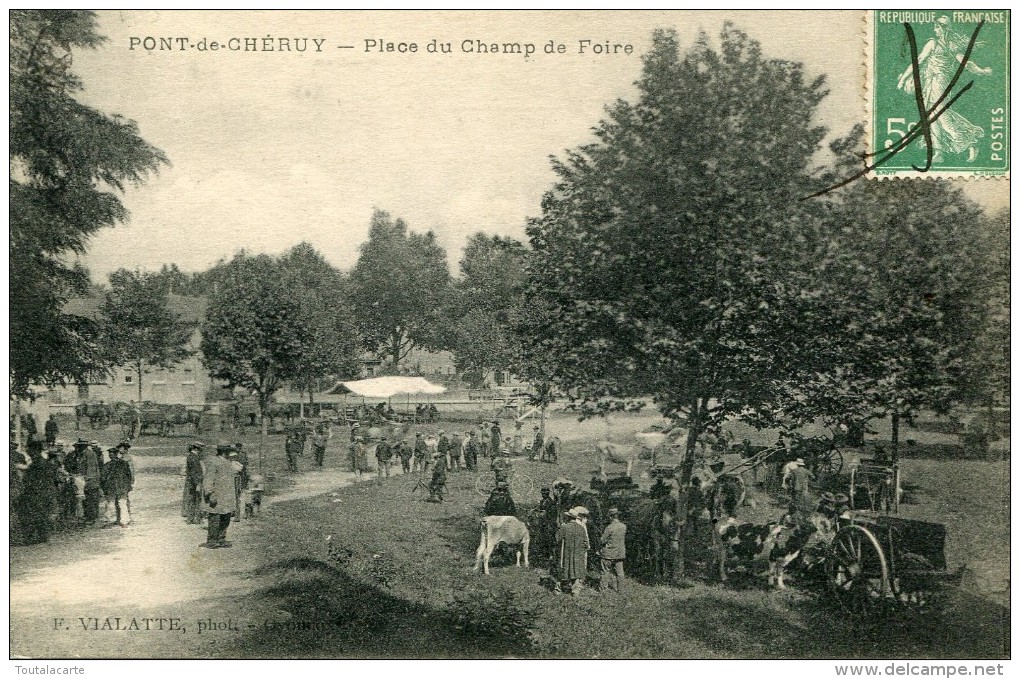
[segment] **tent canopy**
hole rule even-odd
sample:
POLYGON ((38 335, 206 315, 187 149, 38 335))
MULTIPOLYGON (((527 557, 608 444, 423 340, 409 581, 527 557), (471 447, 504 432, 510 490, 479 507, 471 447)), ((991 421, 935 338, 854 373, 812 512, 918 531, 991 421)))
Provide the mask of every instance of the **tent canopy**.
POLYGON ((445 386, 434 384, 421 377, 393 376, 384 376, 375 378, 351 381, 340 381, 326 393, 331 394, 352 394, 369 398, 388 398, 400 394, 412 395, 417 394, 438 394, 446 392, 445 386))

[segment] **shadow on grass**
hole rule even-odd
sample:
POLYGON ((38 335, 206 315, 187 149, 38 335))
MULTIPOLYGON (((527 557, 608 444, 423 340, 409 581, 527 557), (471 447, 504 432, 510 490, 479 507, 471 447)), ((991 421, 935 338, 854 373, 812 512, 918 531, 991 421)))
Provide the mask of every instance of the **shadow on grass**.
POLYGON ((508 601, 493 597, 466 596, 448 607, 438 608, 402 599, 380 587, 363 582, 319 560, 303 558, 277 562, 262 568, 259 573, 275 575, 276 584, 253 593, 253 597, 267 601, 279 614, 244 633, 227 653, 232 658, 487 658, 530 655, 531 649, 526 633, 531 621, 530 614, 508 601))

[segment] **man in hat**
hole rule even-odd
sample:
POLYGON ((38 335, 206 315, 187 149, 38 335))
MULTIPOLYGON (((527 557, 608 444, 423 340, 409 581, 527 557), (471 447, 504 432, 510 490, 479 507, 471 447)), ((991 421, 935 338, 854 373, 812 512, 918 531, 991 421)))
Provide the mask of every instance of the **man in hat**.
POLYGON ((411 471, 411 467, 414 450, 410 443, 406 441, 399 441, 397 449, 397 454, 400 460, 402 472, 408 475, 411 471))
POLYGON ((445 430, 439 430, 438 437, 437 451, 439 455, 439 463, 445 466, 447 470, 451 470, 451 461, 449 456, 450 454, 451 442, 445 430))
POLYGON ((490 434, 490 441, 491 457, 499 457, 501 453, 502 437, 501 430, 497 420, 492 423, 490 434))
POLYGON ((811 479, 811 475, 804 462, 803 458, 797 458, 795 465, 789 472, 786 484, 790 494, 790 513, 810 513, 814 507, 810 499, 809 483, 811 479))
POLYGON ((102 488, 108 504, 112 504, 115 511, 115 517, 107 517, 112 520, 110 525, 118 525, 125 527, 132 522, 128 498, 133 486, 133 473, 128 463, 122 459, 119 448, 110 448, 108 452, 111 460, 104 466, 102 474, 102 488))
MULTIPOLYGON (((556 581, 568 583, 572 595, 576 596, 580 595, 587 572, 587 554, 590 547, 590 542, 584 521, 589 512, 585 507, 577 506, 565 512, 565 522, 560 527, 556 534, 555 539, 559 549, 559 566, 556 581)), ((556 591, 558 594, 560 590, 558 584, 556 591)))
POLYGON ((434 469, 432 477, 429 486, 430 496, 427 501, 432 502, 442 503, 444 499, 446 480, 446 468, 441 460, 437 460, 434 469))
POLYGON ((202 459, 205 446, 203 442, 195 441, 188 448, 185 466, 185 478, 182 502, 182 515, 188 524, 202 524, 202 486, 203 480, 202 459))
POLYGON ((625 540, 627 527, 619 518, 619 510, 613 507, 608 510, 610 522, 604 530, 601 539, 601 547, 598 553, 601 559, 602 583, 606 589, 614 589, 619 593, 623 593, 624 573, 624 563, 626 556, 625 540))
POLYGON ((217 446, 216 456, 203 460, 203 491, 205 504, 204 508, 208 516, 208 524, 207 541, 204 546, 211 549, 230 547, 231 543, 226 540, 226 535, 235 507, 235 491, 234 478, 237 470, 226 457, 233 448, 225 443, 217 446))
POLYGON ((354 421, 350 426, 350 440, 352 444, 359 434, 360 427, 360 423, 354 421))
POLYGON ((535 461, 537 456, 544 454, 544 438, 538 425, 533 427, 533 440, 529 456, 529 461, 535 461))
POLYGON ((465 467, 470 471, 474 471, 477 467, 478 451, 478 446, 477 439, 472 430, 467 430, 465 436, 463 446, 465 467))
POLYGON ((315 429, 311 439, 316 466, 322 467, 324 462, 324 457, 327 445, 330 435, 329 428, 326 423, 320 423, 315 429))
POLYGON ((478 432, 476 436, 478 441, 479 454, 484 458, 489 456, 490 444, 490 438, 489 429, 486 422, 483 422, 478 425, 478 432))
POLYGON ((384 476, 388 478, 390 466, 393 455, 392 445, 388 442, 388 437, 382 436, 380 442, 376 447, 375 455, 377 460, 377 470, 378 478, 382 479, 384 476))
POLYGON ((299 438, 296 428, 289 428, 286 435, 285 444, 285 450, 287 461, 287 467, 290 472, 298 472, 297 457, 299 453, 298 447, 299 445, 299 438))
POLYGON ((429 454, 427 445, 422 432, 416 432, 413 453, 413 471, 421 471, 424 473, 427 466, 427 458, 429 454))
POLYGON ((541 499, 538 507, 540 512, 538 538, 539 553, 547 557, 551 557, 554 551, 554 538, 557 528, 559 514, 556 499, 551 496, 551 489, 547 487, 541 487, 541 499))
POLYGON ((47 542, 52 526, 52 517, 56 510, 57 494, 55 481, 56 471, 44 454, 42 437, 36 436, 31 437, 27 446, 29 462, 23 471, 21 490, 14 507, 20 523, 25 544, 39 544, 47 542))
POLYGON ((51 413, 44 425, 45 442, 48 447, 54 445, 59 434, 59 426, 56 420, 55 414, 51 413))
POLYGON ((484 508, 484 516, 516 516, 516 506, 511 496, 508 484, 504 481, 499 481, 490 494, 484 508))
POLYGON ((368 471, 368 449, 365 445, 365 440, 363 436, 355 436, 354 441, 351 445, 351 470, 359 476, 368 471))
POLYGON ((101 483, 101 469, 99 460, 89 440, 80 438, 74 443, 72 453, 66 458, 65 465, 68 472, 73 476, 80 477, 84 490, 83 512, 85 524, 89 526, 95 526, 100 516, 100 506, 102 498, 101 483))

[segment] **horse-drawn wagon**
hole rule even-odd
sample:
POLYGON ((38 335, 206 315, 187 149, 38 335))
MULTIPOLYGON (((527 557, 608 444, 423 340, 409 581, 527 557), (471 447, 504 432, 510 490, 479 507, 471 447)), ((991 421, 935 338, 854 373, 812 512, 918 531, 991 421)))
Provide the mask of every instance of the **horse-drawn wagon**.
POLYGON ((837 520, 837 527, 824 561, 824 571, 828 590, 837 602, 853 617, 869 617, 885 614, 897 609, 916 609, 931 610, 937 607, 947 584, 959 584, 963 569, 951 572, 947 568, 945 553, 946 528, 941 524, 885 515, 874 516, 857 512, 847 512, 837 520))

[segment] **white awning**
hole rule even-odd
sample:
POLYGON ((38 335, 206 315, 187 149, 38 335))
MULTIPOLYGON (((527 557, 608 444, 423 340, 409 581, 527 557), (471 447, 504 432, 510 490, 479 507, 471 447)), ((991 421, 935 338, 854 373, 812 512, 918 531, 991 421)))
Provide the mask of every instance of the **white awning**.
POLYGON ((344 394, 348 393, 369 398, 388 398, 396 395, 435 394, 445 393, 446 388, 441 385, 434 384, 422 377, 392 376, 380 377, 353 381, 339 382, 326 393, 331 394, 344 394))

